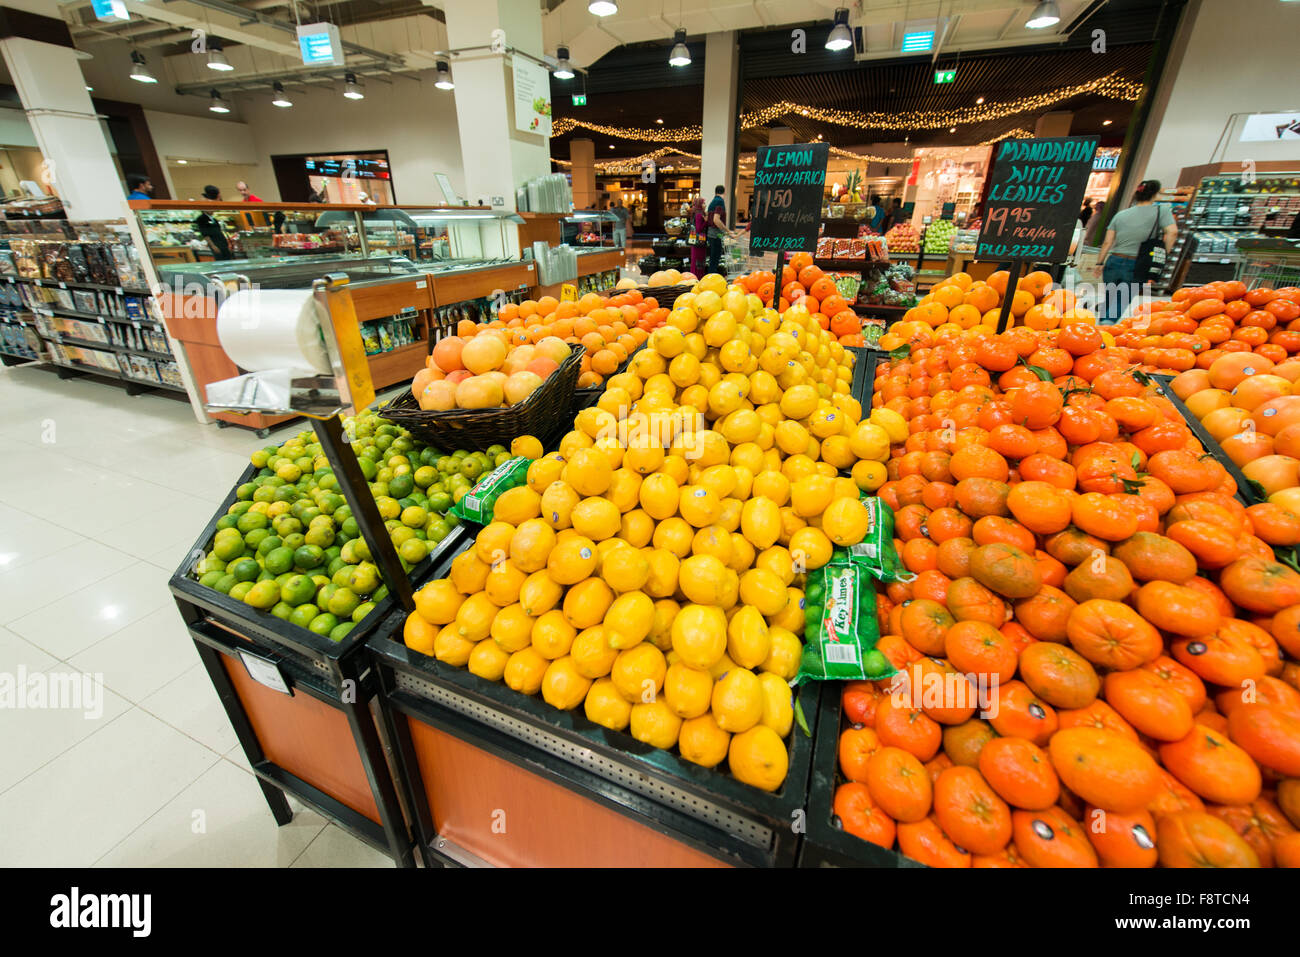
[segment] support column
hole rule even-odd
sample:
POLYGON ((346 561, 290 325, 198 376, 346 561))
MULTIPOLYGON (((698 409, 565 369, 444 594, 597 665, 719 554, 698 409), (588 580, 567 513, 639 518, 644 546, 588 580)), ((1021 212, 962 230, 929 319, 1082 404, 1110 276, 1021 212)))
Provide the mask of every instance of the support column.
POLYGON ((79 62, 84 55, 72 48, 19 37, 0 39, 0 49, 38 145, 46 161, 47 180, 40 185, 62 199, 69 219, 84 220, 121 219, 124 214, 124 191, 85 83, 79 62))
POLYGON ((598 197, 594 165, 594 142, 588 138, 575 138, 570 140, 570 152, 573 200, 576 209, 594 209, 598 197))
POLYGON ((730 226, 735 224, 734 184, 736 168, 735 139, 738 81, 738 48, 735 31, 724 31, 706 35, 704 98, 702 131, 701 193, 707 203, 712 199, 716 185, 726 186, 728 221, 730 226))
POLYGON ((1058 111, 1044 114, 1037 118, 1034 131, 1035 137, 1044 138, 1052 138, 1069 136, 1073 118, 1073 112, 1067 111, 1058 111))
POLYGON ((513 74, 510 55, 486 49, 497 40, 507 47, 541 58, 543 51, 541 12, 536 0, 450 0, 445 5, 448 42, 451 50, 484 47, 455 57, 451 63, 458 124, 468 200, 511 210, 516 209, 515 190, 526 180, 552 172, 548 137, 515 129, 513 74))

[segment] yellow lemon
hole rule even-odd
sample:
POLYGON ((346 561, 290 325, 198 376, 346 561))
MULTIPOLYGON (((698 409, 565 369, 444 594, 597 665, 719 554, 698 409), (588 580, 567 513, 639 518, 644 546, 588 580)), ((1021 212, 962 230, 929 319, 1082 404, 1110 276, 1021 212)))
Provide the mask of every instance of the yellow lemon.
POLYGON ((692 483, 709 489, 721 500, 736 493, 739 478, 735 469, 727 464, 711 465, 701 470, 692 483))
POLYGON ((664 449, 658 444, 647 439, 639 439, 630 444, 624 456, 624 466, 640 476, 648 476, 658 470, 663 464, 665 456, 664 449))
POLYGON ((718 607, 695 604, 687 604, 681 608, 671 626, 671 640, 673 649, 687 665, 702 670, 710 670, 725 654, 727 639, 727 622, 723 611, 718 607))
POLYGON ((648 642, 643 642, 633 647, 620 651, 612 667, 610 676, 620 695, 633 704, 654 702, 657 698, 666 676, 667 664, 663 654, 656 646, 648 642))
POLYGON ((585 629, 601 622, 614 599, 614 594, 607 584, 600 578, 589 578, 570 587, 564 598, 562 608, 565 619, 576 629, 585 629))
POLYGON ((717 606, 719 609, 730 606, 731 602, 724 602, 728 592, 728 575, 730 571, 718 557, 707 555, 693 555, 682 561, 679 571, 679 586, 688 599, 696 604, 717 606))
POLYGON ((682 329, 670 324, 655 330, 651 335, 649 344, 659 355, 670 359, 680 355, 685 350, 685 335, 682 329))
POLYGON ((754 563, 756 567, 763 568, 773 573, 785 585, 790 585, 794 578, 793 560, 788 549, 779 545, 773 545, 759 554, 754 563))
POLYGON ((563 594, 563 587, 552 579, 547 571, 543 569, 530 574, 525 580, 519 591, 519 602, 528 616, 537 617, 556 607, 563 594))
POLYGON ((630 720, 632 705, 621 696, 610 679, 602 677, 592 683, 583 704, 587 719, 598 725, 617 731, 626 729, 630 720))
POLYGON ((740 527, 746 539, 759 548, 767 548, 777 541, 780 531, 780 516, 778 503, 760 494, 747 500, 742 507, 740 527))
POLYGON ((754 547, 742 533, 732 531, 732 554, 731 559, 728 563, 728 568, 739 574, 753 565, 756 553, 754 547))
POLYGON ((845 420, 844 414, 832 407, 824 407, 814 410, 809 417, 809 429, 816 438, 823 439, 841 433, 845 420))
POLYGON ((462 667, 466 665, 475 647, 475 642, 470 641, 461 636, 455 623, 450 623, 442 628, 435 639, 433 647, 433 655, 440 661, 451 666, 462 667))
POLYGON ((818 396, 815 388, 810 385, 798 385, 784 392, 780 400, 780 407, 782 412, 788 419, 799 420, 807 418, 817 408, 818 396))
POLYGON ((580 449, 569 457, 563 473, 563 479, 581 496, 596 496, 608 490, 613 471, 609 459, 600 451, 593 449, 580 449))
POLYGON ((541 685, 543 700, 560 710, 571 710, 584 702, 592 681, 578 673, 571 659, 567 656, 552 661, 546 670, 541 685))
MULTIPOLYGON (((727 343, 736 336, 738 325, 736 318, 729 312, 720 309, 708 316, 701 331, 707 345, 714 347, 720 347, 727 343)), ((697 303, 697 314, 699 308, 697 303)))
POLYGON ((866 506, 856 498, 837 498, 828 506, 822 516, 822 529, 833 544, 843 547, 855 545, 862 541, 869 529, 870 519, 866 506))
POLYGON ((834 435, 824 440, 821 446, 820 453, 822 461, 830 464, 838 470, 848 470, 859 460, 850 447, 850 439, 843 435, 834 435))
POLYGON ((680 661, 669 666, 666 672, 663 690, 663 697, 669 708, 676 715, 684 719, 694 718, 704 714, 709 710, 714 679, 706 670, 695 669, 680 661))
POLYGON ((728 531, 733 532, 740 528, 743 506, 743 502, 734 496, 722 500, 722 507, 716 523, 728 531))
POLYGON ((769 623, 769 634, 770 648, 768 656, 759 667, 761 671, 774 673, 787 681, 794 678, 798 671, 802 649, 799 639, 787 629, 769 623))
POLYGON ((751 490, 751 496, 765 498, 773 502, 778 508, 784 505, 789 501, 790 489, 790 480, 780 472, 765 469, 756 473, 751 490))
POLYGON ((541 519, 557 531, 571 527, 571 512, 581 499, 577 492, 567 483, 561 480, 557 480, 547 487, 541 496, 541 519))
POLYGON ((574 639, 568 651, 577 671, 585 677, 594 679, 603 677, 609 674, 620 650, 610 646, 603 625, 598 625, 581 631, 574 639))
POLYGON ((762 686, 753 672, 743 667, 734 667, 714 684, 711 701, 711 712, 722 729, 734 734, 745 731, 757 724, 762 717, 763 699, 762 686))
POLYGON ((794 455, 805 452, 811 437, 807 429, 798 422, 791 420, 786 420, 776 425, 774 429, 774 440, 777 447, 787 455, 794 455))
POLYGON ((784 609, 769 619, 769 624, 782 627, 796 634, 803 634, 805 629, 805 616, 804 611, 805 597, 803 591, 793 586, 787 586, 788 601, 784 609))
POLYGON ((511 560, 507 559, 494 565, 488 575, 484 587, 484 592, 491 601, 500 608, 517 602, 522 586, 527 577, 511 560))
POLYGON ((508 490, 500 495, 494 504, 493 518, 517 526, 528 519, 535 518, 540 514, 540 495, 525 484, 508 490))
POLYGON ((891 443, 902 443, 908 438, 909 430, 907 420, 900 414, 890 409, 881 407, 873 410, 868 418, 870 422, 879 426, 885 430, 891 443))
POLYGON ((884 427, 873 420, 859 424, 850 437, 850 446, 853 452, 858 458, 881 462, 888 462, 891 442, 891 437, 884 427))
POLYGON ((791 482, 791 503, 796 514, 804 518, 821 514, 831 502, 834 486, 832 478, 819 475, 808 475, 791 482))
POLYGON ((552 579, 562 585, 570 585, 587 578, 594 572, 597 564, 597 556, 595 543, 586 537, 576 533, 565 540, 558 540, 548 556, 547 569, 552 579))
POLYGON ((722 511, 722 505, 718 496, 709 488, 702 486, 685 486, 679 494, 677 510, 688 523, 698 529, 716 522, 722 511))
POLYGON ((535 649, 527 646, 510 654, 503 675, 505 684, 512 689, 523 694, 534 695, 540 690, 543 678, 550 664, 549 660, 537 653, 535 649))
POLYGON ((781 737, 770 727, 760 724, 743 733, 732 735, 728 752, 728 764, 733 776, 744 783, 768 791, 775 791, 782 785, 788 772, 788 753, 781 737))
POLYGON ((654 602, 654 616, 650 633, 646 638, 663 652, 671 651, 671 629, 673 621, 680 610, 678 603, 670 598, 660 598, 654 602))
POLYGON ((466 598, 458 610, 455 621, 462 637, 475 642, 481 641, 489 636, 491 623, 498 610, 498 606, 494 604, 486 593, 480 592, 466 598))
POLYGON ((531 642, 531 633, 535 619, 525 614, 521 604, 516 603, 501 609, 493 619, 490 632, 491 636, 505 652, 513 653, 529 646, 531 642))
POLYGON ((727 651, 732 660, 745 669, 757 667, 767 658, 770 651, 770 642, 768 625, 760 611, 753 606, 745 605, 733 616, 728 624, 727 651))
POLYGON ((566 618, 560 610, 553 609, 538 617, 533 624, 530 636, 530 644, 545 658, 552 660, 567 654, 577 634, 577 630, 566 618))
POLYGON ((693 538, 691 547, 693 555, 711 555, 726 565, 730 562, 732 548, 731 533, 717 524, 700 529, 693 538))
POLYGON ((753 568, 740 575, 739 594, 742 602, 757 609, 764 616, 775 615, 785 608, 788 598, 785 584, 773 573, 763 568, 753 568))
MULTIPOLYGON (((444 625, 454 620, 457 612, 465 597, 450 579, 438 579, 429 582, 414 594, 415 612, 426 621, 432 624, 444 625)), ((476 558, 472 550, 462 553, 476 558)))
POLYGON ((680 562, 679 556, 667 548, 656 547, 649 550, 647 556, 648 572, 646 580, 641 587, 653 598, 670 598, 677 589, 680 562))
POLYGON ((656 522, 641 509, 637 508, 624 513, 621 519, 619 537, 634 547, 639 548, 646 546, 650 543, 656 522))
POLYGON ((490 638, 485 638, 477 642, 469 656, 467 662, 468 669, 472 674, 490 681, 499 681, 502 677, 510 656, 505 652, 490 638))
POLYGON ((731 735, 727 732, 721 729, 711 714, 706 713, 697 717, 684 721, 679 731, 678 748, 683 759, 707 768, 715 767, 727 756, 731 735))
POLYGON ((676 555, 679 559, 683 559, 690 555, 695 529, 682 518, 674 516, 660 522, 656 528, 652 540, 653 547, 666 549, 676 555))
POLYGON ((514 533, 514 526, 504 522, 494 521, 480 530, 475 541, 475 552, 480 560, 490 565, 501 561, 507 556, 511 539, 514 533))
POLYGON ((601 558, 600 575, 616 594, 639 590, 649 578, 650 570, 649 561, 639 548, 614 548, 601 558))
POLYGON ((432 624, 416 613, 410 613, 405 620, 403 628, 403 640, 407 647, 426 655, 433 655, 438 629, 432 624))
POLYGON ((556 537, 554 529, 544 521, 533 517, 520 524, 512 537, 509 550, 510 560, 522 572, 531 574, 544 569, 551 550, 556 545, 556 537))
POLYGON ((750 385, 749 398, 756 405, 764 405, 778 402, 781 396, 781 390, 773 374, 765 370, 761 369, 751 373, 749 377, 750 385))
POLYGON ((574 529, 580 534, 596 542, 601 542, 616 535, 621 527, 621 515, 616 505, 607 498, 594 496, 583 500, 572 510, 571 517, 574 529))
POLYGON ((669 749, 676 744, 682 722, 681 718, 671 712, 665 702, 661 699, 646 703, 633 704, 630 721, 630 732, 634 738, 649 745, 663 749, 669 749))
POLYGON ((559 480, 565 464, 558 459, 548 456, 536 460, 530 465, 526 475, 526 481, 528 486, 540 495, 554 482, 559 480))
POLYGON ((887 481, 888 475, 887 468, 882 462, 863 459, 852 466, 851 474, 854 482, 864 491, 873 492, 880 488, 887 481))
POLYGON ((651 517, 661 521, 677 514, 680 497, 679 484, 673 477, 663 472, 657 472, 648 476, 642 481, 638 494, 638 499, 642 509, 651 517))
POLYGON ((654 619, 654 601, 642 591, 632 591, 618 596, 609 606, 604 616, 604 628, 607 642, 614 648, 625 649, 631 648, 641 642, 649 635, 654 619))

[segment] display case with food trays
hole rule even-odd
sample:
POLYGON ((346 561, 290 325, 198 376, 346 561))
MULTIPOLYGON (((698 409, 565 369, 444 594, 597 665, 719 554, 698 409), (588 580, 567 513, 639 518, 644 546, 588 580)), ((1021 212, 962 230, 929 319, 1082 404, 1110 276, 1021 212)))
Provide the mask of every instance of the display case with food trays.
POLYGON ((575 246, 615 246, 614 230, 619 227, 620 221, 612 211, 604 210, 578 210, 561 220, 562 242, 575 246))

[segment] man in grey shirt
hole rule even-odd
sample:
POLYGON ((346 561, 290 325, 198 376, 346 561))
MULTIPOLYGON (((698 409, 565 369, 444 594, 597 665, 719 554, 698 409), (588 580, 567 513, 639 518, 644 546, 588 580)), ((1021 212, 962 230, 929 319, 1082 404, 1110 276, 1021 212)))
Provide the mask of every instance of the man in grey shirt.
POLYGON ((1154 198, 1162 187, 1158 180, 1146 180, 1139 184, 1134 195, 1134 205, 1116 214, 1108 225, 1097 262, 1101 268, 1104 288, 1100 320, 1113 323, 1119 319, 1127 308, 1131 289, 1136 280, 1137 258, 1141 245, 1150 238, 1160 237, 1167 252, 1172 249, 1178 234, 1170 207, 1154 204, 1154 198), (1117 307, 1112 310, 1106 308, 1111 302, 1117 307))
POLYGON ((620 247, 625 247, 627 243, 627 230, 629 215, 628 209, 616 198, 612 203, 610 210, 619 222, 613 228, 614 245, 620 247))

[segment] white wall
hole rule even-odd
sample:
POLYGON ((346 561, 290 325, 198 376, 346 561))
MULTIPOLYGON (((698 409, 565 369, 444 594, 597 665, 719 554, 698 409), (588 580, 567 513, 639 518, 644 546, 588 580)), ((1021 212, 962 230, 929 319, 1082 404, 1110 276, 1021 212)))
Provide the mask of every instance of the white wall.
POLYGON ((1137 159, 1140 168, 1147 152, 1143 175, 1173 186, 1183 167, 1223 161, 1293 161, 1300 170, 1300 143, 1238 142, 1240 121, 1233 125, 1227 150, 1213 151, 1232 113, 1289 111, 1297 108, 1297 80, 1300 76, 1296 46, 1300 31, 1300 4, 1272 0, 1192 0, 1163 79, 1165 94, 1155 103, 1137 159))
POLYGON ((434 173, 445 172, 455 189, 463 195, 465 186, 453 93, 434 88, 434 72, 393 75, 391 85, 372 78, 365 85, 366 98, 355 102, 341 96, 341 85, 317 90, 291 89, 292 109, 274 108, 267 94, 236 96, 254 142, 256 163, 266 171, 271 183, 257 194, 267 200, 279 198, 269 157, 282 154, 388 151, 398 205, 439 204, 443 202, 434 173))
POLYGON ((164 167, 169 195, 179 199, 197 196, 208 182, 219 187, 225 200, 238 201, 234 185, 240 179, 247 181, 254 194, 268 200, 279 197, 269 159, 259 155, 251 128, 246 123, 216 118, 193 116, 148 110, 144 114, 159 158, 164 167), (187 174, 188 167, 175 167, 169 161, 177 158, 193 161, 207 161, 203 168, 209 175, 206 182, 195 184, 197 173, 187 174))

